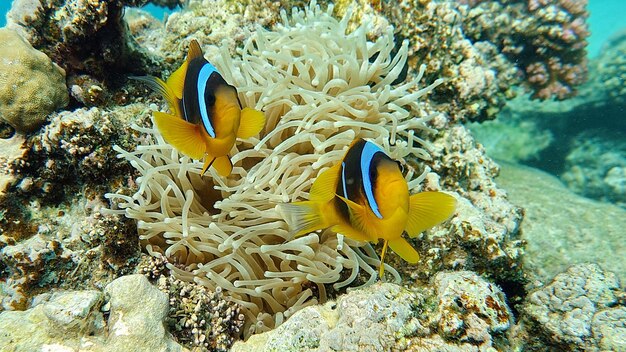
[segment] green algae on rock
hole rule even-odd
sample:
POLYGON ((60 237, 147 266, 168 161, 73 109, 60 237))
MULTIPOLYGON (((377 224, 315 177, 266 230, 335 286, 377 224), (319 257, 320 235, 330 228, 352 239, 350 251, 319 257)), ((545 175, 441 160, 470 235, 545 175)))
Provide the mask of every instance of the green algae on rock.
POLYGON ((65 72, 57 66, 43 53, 36 50, 16 32, 5 28, 0 28, 0 88, 0 119, 6 122, 18 131, 24 133, 33 131, 40 127, 46 120, 47 116, 54 111, 67 105, 69 101, 69 97, 65 83, 65 72))

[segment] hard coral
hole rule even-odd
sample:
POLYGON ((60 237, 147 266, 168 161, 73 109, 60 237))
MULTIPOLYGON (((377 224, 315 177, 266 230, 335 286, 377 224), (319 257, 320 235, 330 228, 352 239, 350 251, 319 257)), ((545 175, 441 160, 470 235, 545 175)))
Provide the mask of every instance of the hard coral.
POLYGON ((587 65, 585 49, 589 33, 586 22, 588 14, 586 10, 587 0, 508 0, 503 2, 493 1, 465 1, 471 8, 463 20, 465 33, 472 41, 487 41, 494 44, 513 62, 517 65, 523 74, 526 86, 532 90, 534 98, 544 99, 555 98, 562 100, 575 95, 577 86, 581 85, 587 78, 587 65))
POLYGON ((579 264, 571 267, 565 272, 557 275, 551 283, 530 293, 523 309, 523 320, 533 337, 526 340, 526 348, 538 351, 547 351, 555 349, 572 351, 576 350, 595 351, 619 351, 626 347, 623 337, 626 320, 626 308, 623 303, 619 304, 619 297, 625 297, 615 273, 604 271, 596 264, 579 264))
POLYGON ((481 121, 495 118, 496 114, 514 94, 511 87, 519 83, 516 66, 505 58, 494 42, 468 40, 465 36, 464 20, 468 15, 465 7, 450 1, 403 0, 397 4, 383 6, 383 12, 396 28, 396 35, 409 39, 409 64, 414 71, 421 64, 427 64, 425 75, 426 79, 445 78, 444 83, 437 87, 428 99, 445 111, 456 121, 481 121))
POLYGON ((57 66, 43 53, 35 49, 16 32, 6 28, 0 28, 0 88, 0 120, 6 122, 18 131, 23 133, 34 131, 45 122, 48 115, 58 109, 66 106, 69 101, 65 79, 65 72, 57 66))
POLYGON ((241 335, 240 330, 244 326, 245 317, 240 311, 240 306, 223 298, 221 287, 217 287, 215 292, 209 291, 206 287, 199 284, 181 281, 169 276, 160 278, 158 283, 161 290, 168 293, 170 307, 167 321, 171 332, 175 335, 180 343, 193 347, 199 347, 214 351, 229 351, 234 342, 241 335))
POLYGON ((133 106, 119 110, 109 111, 96 108, 88 109, 79 109, 72 112, 64 111, 53 116, 49 125, 44 128, 41 133, 33 136, 27 142, 28 151, 23 157, 13 161, 12 167, 16 176, 22 179, 30 178, 29 185, 20 188, 21 193, 42 195, 46 198, 53 199, 56 195, 66 193, 81 187, 83 183, 89 183, 95 188, 107 186, 103 181, 112 179, 116 175, 124 175, 128 173, 129 169, 127 165, 116 160, 112 148, 112 143, 126 144, 127 140, 118 136, 118 131, 123 129, 122 115, 133 110, 133 106))
MULTIPOLYGON (((247 321, 244 335, 265 330, 279 324, 296 311, 327 297, 327 283, 339 290, 357 280, 361 270, 369 283, 376 280, 376 267, 380 262, 370 244, 354 242, 329 231, 314 233, 295 239, 290 236, 287 225, 274 207, 278 203, 307 198, 312 181, 318 174, 339 161, 350 143, 358 136, 373 139, 397 160, 429 156, 420 144, 425 143, 418 135, 431 130, 425 123, 431 118, 419 107, 417 99, 431 91, 436 84, 420 89, 415 80, 392 86, 402 71, 407 55, 407 44, 402 45, 396 56, 391 54, 395 47, 391 30, 374 42, 366 40, 367 26, 360 26, 352 32, 347 31, 347 16, 340 21, 331 16, 332 7, 325 11, 313 5, 303 11, 295 10, 290 18, 282 12, 283 23, 274 32, 260 28, 246 41, 237 58, 231 58, 227 48, 222 48, 220 57, 213 61, 228 82, 238 87, 242 104, 264 110, 267 121, 261 140, 251 139, 238 145, 232 159, 235 166, 232 177, 225 179, 213 174, 212 181, 200 176, 201 165, 182 156, 165 142, 155 129, 139 128, 147 136, 135 152, 118 151, 140 171, 139 191, 132 196, 108 194, 127 217, 137 219, 140 236, 150 254, 167 256, 170 269, 177 278, 202 284, 213 291, 219 286, 231 300, 241 305, 247 321)), ((414 178, 415 169, 409 168, 408 179, 414 178)), ((388 271, 399 279, 394 269, 388 271)), ((413 189, 419 181, 409 183, 413 189)))
MULTIPOLYGON (((120 84, 117 73, 143 73, 151 67, 158 66, 156 59, 140 49, 130 36, 122 18, 124 6, 141 6, 148 0, 15 0, 7 17, 7 27, 16 30, 36 48, 46 54, 67 72, 68 81, 78 81, 74 76, 87 75, 99 87, 106 92, 112 87, 120 84)), ((78 94, 75 98, 84 103, 89 101, 78 94)), ((109 100, 102 99, 99 103, 104 103, 109 100)), ((88 86, 82 89, 87 90, 88 86)))

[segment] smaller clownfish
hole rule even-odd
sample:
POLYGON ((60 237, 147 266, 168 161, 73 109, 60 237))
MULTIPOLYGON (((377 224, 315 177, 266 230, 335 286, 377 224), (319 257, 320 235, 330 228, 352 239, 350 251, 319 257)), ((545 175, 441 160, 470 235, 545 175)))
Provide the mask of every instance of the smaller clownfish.
POLYGON ((262 112, 249 108, 243 108, 238 98, 236 88, 226 82, 214 66, 205 59, 197 40, 192 40, 189 45, 189 49, 186 61, 165 81, 153 76, 129 77, 145 83, 165 98, 172 114, 155 111, 153 116, 156 125, 166 141, 182 153, 193 159, 204 159, 202 174, 212 165, 221 176, 229 176, 233 167, 228 154, 234 145, 237 138, 249 138, 259 133, 265 124, 265 117, 262 112))
POLYGON ((376 242, 380 239, 384 240, 378 277, 382 278, 384 271, 384 257, 388 246, 408 263, 415 264, 419 259, 419 253, 401 236, 406 232, 412 239, 424 231, 446 220, 453 214, 456 204, 455 197, 441 192, 423 192, 409 196, 408 184, 402 174, 401 165, 385 154, 383 150, 374 143, 359 138, 351 144, 342 161, 320 174, 313 184, 310 193, 310 200, 285 204, 281 204, 281 209, 295 237, 318 230, 329 228, 354 240, 376 242))

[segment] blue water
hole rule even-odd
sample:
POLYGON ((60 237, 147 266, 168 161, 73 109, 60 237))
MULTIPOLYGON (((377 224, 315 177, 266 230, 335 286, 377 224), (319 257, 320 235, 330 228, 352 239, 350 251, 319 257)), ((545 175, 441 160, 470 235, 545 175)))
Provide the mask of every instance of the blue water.
MULTIPOLYGON (((592 35, 589 40, 588 52, 590 57, 596 57, 603 44, 611 35, 620 30, 626 29, 626 0, 590 0, 588 8, 590 12, 589 24, 592 35)), ((12 0, 0 0, 0 28, 6 24, 5 14, 9 10, 12 0)), ((165 14, 171 11, 149 4, 144 8, 154 15, 157 19, 163 19, 165 14)))

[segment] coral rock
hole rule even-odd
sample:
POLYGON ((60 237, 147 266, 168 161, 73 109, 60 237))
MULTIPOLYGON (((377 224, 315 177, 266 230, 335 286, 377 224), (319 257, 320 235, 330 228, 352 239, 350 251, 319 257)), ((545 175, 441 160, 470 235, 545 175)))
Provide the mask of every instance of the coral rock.
POLYGON ((65 83, 65 72, 58 67, 43 53, 36 50, 18 34, 14 31, 2 27, 0 31, 0 90, 0 119, 8 123, 19 132, 30 132, 41 126, 45 121, 48 114, 67 105, 69 101, 69 97, 65 83))
POLYGON ((531 292, 523 309, 524 313, 524 321, 535 338, 529 341, 530 346, 549 344, 568 351, 579 350, 595 351, 600 350, 600 346, 607 347, 624 346, 624 340, 619 338, 619 333, 624 331, 623 325, 626 320, 626 311, 623 306, 615 307, 624 293, 619 291, 620 284, 615 274, 603 271, 597 264, 581 264, 570 267, 567 271, 556 276, 549 285, 531 292))
POLYGON ((395 342, 397 334, 401 334, 412 315, 411 304, 414 298, 411 292, 394 284, 383 284, 379 283, 362 290, 356 290, 324 305, 311 306, 298 311, 284 324, 272 331, 251 337, 246 343, 238 342, 233 346, 233 351, 388 351, 395 342))
POLYGON ((23 351, 53 350, 58 351, 180 351, 184 349, 170 338, 163 325, 167 312, 167 296, 149 283, 143 275, 122 276, 105 287, 104 293, 92 290, 86 291, 71 291, 41 295, 35 298, 35 306, 25 311, 9 311, 0 313, 0 350, 23 351), (101 311, 109 311, 108 322, 101 311))

